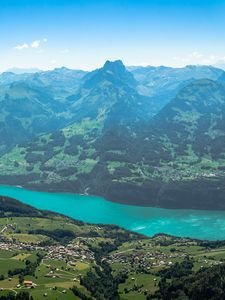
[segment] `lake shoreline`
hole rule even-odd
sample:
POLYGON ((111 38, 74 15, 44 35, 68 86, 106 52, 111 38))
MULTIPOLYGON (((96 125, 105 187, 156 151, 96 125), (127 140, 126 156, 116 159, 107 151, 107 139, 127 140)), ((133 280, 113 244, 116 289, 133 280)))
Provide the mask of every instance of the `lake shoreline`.
POLYGON ((33 173, 28 176, 22 176, 18 175, 12 176, 0 176, 0 184, 14 186, 19 185, 29 190, 38 191, 42 191, 52 193, 66 193, 101 197, 110 202, 141 207, 153 207, 169 209, 183 209, 206 210, 210 211, 212 210, 225 211, 225 176, 212 179, 206 178, 195 180, 178 181, 164 182, 160 180, 151 180, 142 186, 126 183, 112 182, 104 181, 101 186, 95 185, 93 181, 89 180, 83 182, 73 181, 64 181, 56 183, 51 183, 41 182, 31 183, 31 176, 35 177, 36 173, 33 173))
POLYGON ((82 195, 44 192, 29 190, 17 186, 4 186, 0 185, 0 195, 10 197, 18 200, 23 203, 27 204, 36 208, 62 214, 79 221, 95 224, 114 224, 125 229, 151 237, 157 234, 161 233, 179 237, 204 240, 225 240, 225 211, 187 210, 169 209, 150 207, 145 207, 125 205, 109 201, 103 198, 94 196, 94 197, 82 195))
POLYGON ((216 209, 208 208, 190 207, 189 206, 185 207, 179 206, 180 207, 167 205, 168 206, 156 205, 147 205, 147 203, 142 201, 130 201, 129 198, 125 199, 125 200, 120 199, 120 200, 111 197, 107 197, 104 193, 95 194, 91 193, 79 193, 75 191, 66 189, 64 189, 60 186, 61 187, 54 186, 54 188, 50 188, 50 186, 42 185, 40 186, 39 184, 35 185, 28 185, 24 184, 22 185, 4 184, 0 183, 0 187, 2 186, 6 186, 22 188, 31 191, 38 192, 61 194, 76 195, 83 196, 87 196, 101 198, 107 201, 114 203, 123 205, 150 208, 155 208, 171 210, 186 210, 213 211, 217 212, 224 211, 225 213, 225 207, 216 209))

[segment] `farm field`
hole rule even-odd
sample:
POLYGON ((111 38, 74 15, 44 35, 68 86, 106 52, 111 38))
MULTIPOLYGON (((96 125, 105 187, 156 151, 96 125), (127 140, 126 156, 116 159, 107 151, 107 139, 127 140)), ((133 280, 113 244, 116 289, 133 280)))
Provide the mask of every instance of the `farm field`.
POLYGON ((33 300, 50 299, 54 300, 69 299, 96 300, 101 299, 114 300, 139 300, 160 299, 163 286, 162 282, 167 282, 165 288, 171 284, 175 284, 177 278, 188 280, 189 276, 203 276, 209 269, 212 273, 225 270, 225 241, 204 241, 177 237, 161 234, 151 238, 131 232, 113 225, 104 225, 88 224, 60 215, 35 209, 26 205, 22 205, 17 201, 8 199, 8 202, 1 202, 4 209, 1 213, 0 224, 0 296, 12 294, 15 299, 21 292, 27 292, 33 300), (111 299, 111 295, 116 298, 111 299))

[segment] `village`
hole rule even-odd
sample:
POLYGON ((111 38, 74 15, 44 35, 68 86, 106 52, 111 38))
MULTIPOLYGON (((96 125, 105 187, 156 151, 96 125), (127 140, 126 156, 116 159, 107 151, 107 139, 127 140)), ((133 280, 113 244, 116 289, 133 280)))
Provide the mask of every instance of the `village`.
POLYGON ((36 251, 42 251, 46 253, 45 258, 46 259, 57 260, 61 260, 67 262, 75 261, 78 260, 82 262, 85 261, 94 261, 94 253, 82 245, 82 239, 78 239, 78 241, 71 244, 69 244, 65 246, 56 244, 57 245, 49 246, 45 246, 43 247, 38 245, 26 243, 18 242, 19 241, 15 242, 8 241, 0 242, 0 250, 13 251, 13 250, 36 251))
POLYGON ((131 252, 122 252, 113 254, 109 256, 108 261, 108 262, 112 264, 119 263, 130 267, 132 271, 143 270, 141 271, 148 272, 151 268, 155 267, 170 266, 174 263, 170 260, 176 259, 178 257, 183 258, 187 257, 187 253, 182 253, 182 254, 178 252, 177 253, 169 254, 158 251, 154 252, 137 252, 133 251, 131 252))
MULTIPOLYGON (((0 273, 0 293, 9 288, 16 294, 20 291, 27 290, 37 290, 41 297, 47 298, 51 294, 58 293, 68 295, 68 289, 60 287, 65 283, 60 284, 60 282, 68 282, 66 286, 71 287, 75 284, 79 284, 81 276, 83 276, 85 271, 89 269, 89 265, 94 262, 94 253, 85 246, 82 242, 82 238, 79 238, 67 245, 63 245, 57 244, 49 246, 42 246, 29 243, 22 243, 24 242, 6 240, 6 238, 1 237, 0 248, 1 262, 9 265, 5 267, 10 270, 7 275, 0 273), (25 269, 28 264, 28 260, 38 253, 42 253, 43 255, 40 262, 34 262, 34 271, 35 276, 31 274, 26 276, 20 275, 23 274, 24 267, 20 269, 22 273, 17 274, 16 265, 24 263, 25 269), (50 283, 50 288, 45 288, 45 291, 42 293, 43 284, 45 281, 50 283)), ((5 272, 2 268, 0 272, 5 272)), ((84 239, 84 244, 86 240, 84 239)))
POLYGON ((162 177, 166 180, 176 181, 180 181, 188 179, 195 179, 210 178, 223 177, 224 175, 224 170, 213 169, 213 171, 211 168, 205 169, 200 166, 197 165, 186 167, 184 163, 183 167, 181 164, 180 166, 175 168, 167 165, 163 165, 158 167, 154 167, 154 172, 149 175, 154 178, 160 178, 162 177))
POLYGON ((66 246, 60 246, 62 245, 56 246, 52 246, 45 248, 45 251, 47 251, 46 259, 49 259, 62 260, 66 262, 70 262, 78 260, 82 262, 85 261, 94 261, 94 253, 88 249, 85 249, 80 242, 79 240, 77 243, 69 244, 66 246))

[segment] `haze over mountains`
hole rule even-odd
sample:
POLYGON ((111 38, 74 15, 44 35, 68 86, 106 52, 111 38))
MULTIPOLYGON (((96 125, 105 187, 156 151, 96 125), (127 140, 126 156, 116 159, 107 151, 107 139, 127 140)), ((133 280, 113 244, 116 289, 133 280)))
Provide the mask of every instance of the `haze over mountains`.
POLYGON ((7 72, 11 72, 15 74, 19 74, 30 73, 30 74, 32 73, 36 73, 42 71, 37 68, 22 68, 12 67, 14 68, 10 68, 5 71, 7 72))
POLYGON ((103 196, 110 200, 131 204, 180 208, 225 209, 224 183, 225 165, 225 73, 220 69, 209 66, 188 66, 184 68, 154 67, 125 67, 121 61, 107 61, 102 68, 89 72, 61 68, 45 72, 17 74, 10 72, 6 72, 0 75, 0 103, 1 107, 0 134, 0 156, 1 183, 21 185, 38 189, 94 194, 103 196))

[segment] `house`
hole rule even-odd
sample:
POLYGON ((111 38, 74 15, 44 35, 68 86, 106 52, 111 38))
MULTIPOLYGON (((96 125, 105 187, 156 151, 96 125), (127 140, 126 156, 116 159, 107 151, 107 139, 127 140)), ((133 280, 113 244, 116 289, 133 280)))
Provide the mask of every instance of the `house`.
POLYGON ((32 281, 28 280, 24 280, 23 285, 27 287, 32 287, 36 286, 32 281))

